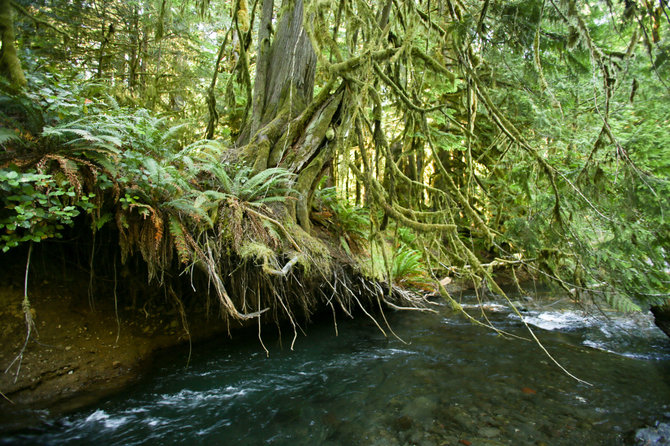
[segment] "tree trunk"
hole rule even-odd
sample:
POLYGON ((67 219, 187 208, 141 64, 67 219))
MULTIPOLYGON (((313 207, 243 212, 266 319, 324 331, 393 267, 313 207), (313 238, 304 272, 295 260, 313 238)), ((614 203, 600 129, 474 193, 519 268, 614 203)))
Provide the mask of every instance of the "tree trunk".
POLYGON ((129 42, 130 52, 128 66, 128 88, 131 92, 135 90, 137 83, 137 74, 139 66, 140 50, 140 38, 139 15, 139 11, 137 6, 133 6, 132 11, 131 30, 129 34, 130 44, 129 42))
POLYGON ((103 1, 102 5, 101 30, 100 45, 98 53, 98 57, 97 78, 102 79, 103 75, 105 54, 105 50, 111 36, 113 32, 113 26, 109 24, 109 29, 106 20, 106 10, 107 2, 103 1))
POLYGON ((303 27, 303 0, 284 0, 282 8, 286 11, 281 18, 275 39, 268 55, 269 63, 260 65, 267 70, 265 88, 263 96, 264 102, 260 104, 261 114, 261 125, 266 124, 276 117, 282 108, 288 107, 292 116, 296 115, 303 110, 312 99, 316 64, 316 56, 303 27))
POLYGON ((316 56, 303 27, 303 0, 284 0, 282 6, 284 12, 280 18, 275 38, 268 49, 273 4, 273 0, 263 0, 263 5, 259 35, 259 51, 256 66, 256 75, 251 119, 245 124, 238 140, 238 145, 244 145, 255 137, 258 130, 285 113, 285 120, 296 116, 306 108, 313 96, 314 80, 316 65, 316 56))
POLYGON ((0 0, 0 37, 1 41, 0 56, 0 73, 8 77, 12 84, 18 87, 26 86, 26 81, 20 61, 18 57, 14 41, 15 37, 12 16, 12 8, 10 0, 0 0))
POLYGON ((294 186, 299 195, 298 199, 287 203, 288 214, 298 222, 307 232, 310 228, 309 214, 313 192, 319 180, 328 169, 335 153, 335 130, 345 89, 341 87, 331 93, 332 84, 327 84, 317 98, 313 97, 316 57, 310 41, 303 27, 303 0, 284 0, 276 36, 272 44, 268 46, 273 0, 264 0, 259 35, 257 69, 251 118, 244 126, 238 141, 239 145, 245 145, 242 157, 252 165, 254 173, 273 167, 282 167, 297 175, 294 186))

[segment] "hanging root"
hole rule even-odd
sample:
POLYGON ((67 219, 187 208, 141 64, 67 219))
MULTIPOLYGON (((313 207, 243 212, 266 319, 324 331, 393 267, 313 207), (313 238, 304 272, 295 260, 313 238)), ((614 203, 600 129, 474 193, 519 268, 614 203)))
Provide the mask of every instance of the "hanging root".
POLYGON ((16 383, 20 372, 22 360, 33 330, 36 328, 27 292, 28 284, 28 279, 33 243, 31 242, 29 246, 24 279, 24 298, 22 304, 22 308, 25 320, 26 328, 26 335, 25 340, 19 352, 6 369, 5 373, 9 372, 14 364, 18 362, 17 368, 14 380, 16 383))
POLYGON ((177 306, 181 320, 182 326, 188 340, 189 344, 189 352, 187 360, 186 366, 187 368, 190 363, 192 352, 192 341, 188 323, 186 314, 182 300, 179 297, 175 292, 171 286, 168 286, 167 290, 170 295, 174 300, 177 306))
POLYGON ((0 396, 1 396, 10 403, 14 405, 15 405, 14 401, 13 401, 3 393, 1 392, 0 391, 0 396))
POLYGON ((463 249, 472 265, 478 272, 482 274, 495 293, 503 297, 513 311, 521 320, 534 341, 551 361, 568 376, 583 384, 592 386, 592 384, 579 378, 570 372, 552 356, 533 331, 516 307, 512 302, 507 295, 497 284, 493 279, 491 275, 481 264, 472 251, 461 242, 463 249))
POLYGON ((382 325, 368 309, 376 305, 383 320, 385 326, 394 337, 405 343, 393 330, 385 316, 384 305, 395 310, 405 310, 437 312, 428 306, 432 304, 424 297, 392 285, 389 293, 385 293, 383 284, 356 274, 353 277, 342 270, 333 272, 332 280, 326 280, 325 284, 332 290, 329 296, 324 292, 320 293, 326 298, 326 304, 330 306, 332 311, 336 334, 337 333, 336 311, 332 300, 336 300, 344 313, 353 319, 352 304, 359 308, 375 325, 384 336, 388 336, 382 325))
POLYGON ((121 327, 120 322, 118 310, 117 281, 118 283, 117 276, 116 253, 115 253, 113 261, 113 271, 114 281, 113 288, 114 306, 115 316, 117 327, 117 333, 115 341, 117 345, 120 337, 120 331, 121 327))

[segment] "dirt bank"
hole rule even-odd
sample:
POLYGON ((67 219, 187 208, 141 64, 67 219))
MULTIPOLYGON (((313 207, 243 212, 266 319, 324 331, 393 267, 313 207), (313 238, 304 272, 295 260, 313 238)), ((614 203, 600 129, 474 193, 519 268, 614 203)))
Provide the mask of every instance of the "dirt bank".
MULTIPOLYGON (((51 283, 44 281, 29 287, 29 295, 36 326, 22 356, 17 359, 25 340, 26 326, 21 307, 23 289, 15 284, 0 285, 0 390, 6 398, 0 397, 0 430, 6 430, 35 423, 47 408, 51 414, 74 409, 94 401, 111 392, 117 391, 140 377, 155 351, 187 342, 189 338, 182 325, 179 312, 168 303, 159 302, 150 308, 121 307, 115 312, 113 296, 95 296, 95 310, 91 309, 87 293, 87 284, 74 280, 70 283, 51 283)), ((216 317, 207 318, 206 314, 191 314, 189 328, 191 340, 198 340, 228 331, 226 325, 216 317)), ((175 360, 188 361, 186 356, 175 360)))

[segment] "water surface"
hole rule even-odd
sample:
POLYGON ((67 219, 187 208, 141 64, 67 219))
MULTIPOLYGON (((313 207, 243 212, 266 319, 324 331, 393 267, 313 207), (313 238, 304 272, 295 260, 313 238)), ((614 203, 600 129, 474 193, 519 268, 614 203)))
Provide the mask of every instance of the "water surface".
MULTIPOLYGON (((288 347, 291 336, 284 335, 283 349, 271 327, 265 330, 264 340, 270 351, 268 358, 253 333, 197 346, 187 369, 185 350, 158 359, 155 370, 139 384, 94 406, 49 422, 45 426, 0 440, 1 444, 83 444, 128 445, 163 444, 298 445, 450 445, 454 444, 573 445, 611 445, 632 443, 636 429, 670 416, 670 343, 646 315, 625 318, 616 314, 588 316, 575 309, 530 305, 522 315, 552 355, 570 372, 593 385, 586 385, 568 377, 533 343, 502 337, 492 331, 472 325, 440 308, 439 314, 408 312, 386 315, 397 337, 384 335, 363 316, 354 321, 338 320, 339 336, 335 336, 332 322, 324 321, 304 327, 307 335, 299 337, 292 352, 288 347)), ((521 319, 502 306, 491 303, 485 306, 488 317, 500 328, 519 335, 528 335, 521 319)), ((477 315, 480 310, 470 306, 469 311, 477 315)))

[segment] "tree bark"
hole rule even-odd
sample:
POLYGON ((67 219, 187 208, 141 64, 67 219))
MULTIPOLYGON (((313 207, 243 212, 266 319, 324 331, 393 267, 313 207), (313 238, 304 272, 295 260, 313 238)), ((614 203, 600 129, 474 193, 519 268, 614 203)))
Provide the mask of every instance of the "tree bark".
POLYGON ((311 100, 313 96, 314 81, 316 65, 316 55, 309 40, 303 28, 303 0, 285 0, 282 5, 285 11, 279 24, 276 38, 270 50, 267 68, 267 80, 264 97, 265 101, 262 107, 263 111, 261 121, 262 125, 273 119, 282 107, 287 106, 292 109, 290 115, 296 115, 302 111, 311 100))
POLYGON ((316 57, 310 41, 303 28, 303 0, 284 0, 282 6, 283 13, 280 19, 276 35, 268 51, 263 51, 269 37, 269 28, 271 21, 271 11, 272 1, 264 0, 259 35, 259 53, 254 90, 253 108, 250 121, 246 123, 238 139, 238 145, 244 145, 254 138, 258 130, 266 126, 284 114, 289 119, 301 113, 312 100, 316 65, 316 57))
POLYGON ((298 199, 287 202, 286 207, 289 215, 308 232, 310 228, 309 216, 313 191, 322 175, 327 171, 335 152, 335 128, 344 95, 344 88, 338 88, 331 93, 333 82, 327 84, 316 98, 313 97, 314 81, 317 58, 311 43, 303 27, 303 0, 284 0, 276 36, 270 45, 273 0, 264 0, 260 26, 252 113, 238 140, 238 144, 245 145, 242 156, 253 168, 254 173, 273 167, 282 167, 297 175, 293 187, 299 194, 298 199))
POLYGON ((267 82, 268 66, 269 62, 270 42, 272 27, 272 21, 274 4, 274 0, 263 0, 262 6, 261 19, 258 32, 256 75, 253 94, 253 104, 249 135, 254 136, 260 127, 265 99, 265 89, 267 82))
POLYGON ((0 73, 8 77, 11 82, 14 86, 22 87, 26 85, 26 79, 17 54, 15 43, 15 37, 12 16, 12 8, 10 0, 0 0, 0 37, 1 41, 0 56, 0 73))

